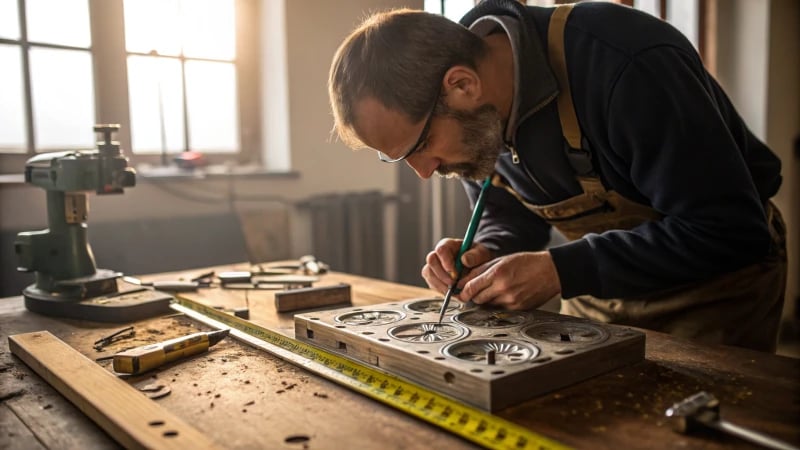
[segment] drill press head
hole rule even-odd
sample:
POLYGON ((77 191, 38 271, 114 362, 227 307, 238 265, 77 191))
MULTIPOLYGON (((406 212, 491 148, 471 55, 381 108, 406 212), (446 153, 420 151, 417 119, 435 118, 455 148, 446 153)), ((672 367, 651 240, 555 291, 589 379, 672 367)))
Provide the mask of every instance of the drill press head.
POLYGON ((25 289, 26 306, 38 302, 79 300, 117 292, 116 278, 121 275, 116 272, 97 268, 87 237, 88 202, 86 194, 93 191, 98 194, 121 194, 125 188, 135 186, 135 173, 122 153, 118 142, 112 140, 112 133, 119 131, 119 125, 98 125, 93 129, 104 136, 95 149, 40 154, 26 161, 25 182, 46 189, 48 229, 18 233, 15 243, 15 250, 19 258, 18 271, 36 272, 36 283, 25 289))

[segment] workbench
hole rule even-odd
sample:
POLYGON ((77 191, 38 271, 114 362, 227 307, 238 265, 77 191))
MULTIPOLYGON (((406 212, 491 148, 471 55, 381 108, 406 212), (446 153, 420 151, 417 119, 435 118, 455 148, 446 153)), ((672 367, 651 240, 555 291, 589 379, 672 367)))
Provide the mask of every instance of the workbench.
MULTIPOLYGON (((675 402, 704 389, 719 398, 724 419, 796 445, 800 444, 800 360, 731 347, 701 345, 660 333, 646 330, 646 360, 533 399, 494 414, 561 443, 578 448, 681 448, 754 448, 750 444, 714 431, 703 431, 687 436, 673 432, 663 412, 675 402)), ((164 366, 154 372, 124 378, 136 388, 154 382, 168 385, 172 393, 155 401, 226 448, 348 449, 475 448, 473 444, 237 340, 228 338, 200 355, 164 366)), ((77 448, 96 449, 120 447, 116 442, 9 351, 8 335, 46 329, 92 360, 130 347, 157 342, 209 328, 181 314, 170 314, 129 324, 115 324, 53 318, 26 311, 21 296, 0 299, 0 448, 77 448), (132 339, 122 340, 98 352, 92 347, 95 341, 127 325, 133 325, 137 333, 132 339)), ((223 290, 217 287, 188 294, 193 300, 221 308, 249 307, 251 321, 293 337, 293 313, 276 313, 273 305, 274 291, 223 290)), ((321 276, 320 284, 350 283, 353 305, 367 305, 413 298, 439 297, 431 290, 333 272, 321 276)), ((177 274, 158 274, 142 277, 146 280, 174 279, 177 274)), ((217 271, 249 269, 248 264, 210 268, 217 271)), ((187 279, 207 269, 196 269, 183 274, 187 279)), ((110 362, 97 362, 110 371, 110 362)))

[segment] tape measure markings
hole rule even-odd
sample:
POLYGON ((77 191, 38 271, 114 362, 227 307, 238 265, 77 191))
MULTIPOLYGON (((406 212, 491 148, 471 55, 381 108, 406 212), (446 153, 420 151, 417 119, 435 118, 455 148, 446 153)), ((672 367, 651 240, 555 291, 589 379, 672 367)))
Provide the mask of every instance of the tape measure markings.
POLYGON ((235 337, 365 395, 490 449, 524 449, 557 450, 570 448, 564 445, 504 419, 385 372, 327 351, 178 295, 172 308, 213 326, 226 326, 232 328, 231 334, 235 337))

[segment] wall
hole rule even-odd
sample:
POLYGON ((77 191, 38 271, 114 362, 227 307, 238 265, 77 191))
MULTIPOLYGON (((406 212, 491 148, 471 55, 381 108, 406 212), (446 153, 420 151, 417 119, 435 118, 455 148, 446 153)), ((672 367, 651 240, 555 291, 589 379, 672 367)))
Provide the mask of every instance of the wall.
POLYGON ((787 223, 789 254, 789 276, 784 317, 794 317, 800 290, 800 232, 800 205, 798 159, 793 150, 793 144, 800 134, 800 62, 797 57, 800 52, 800 35, 797 25, 800 21, 800 4, 795 0, 733 0, 720 3, 719 12, 718 61, 718 78, 749 127, 776 152, 783 162, 783 185, 774 200, 781 210, 787 223))
MULTIPOLYGON (((354 0, 340 3, 323 0, 290 1, 264 0, 261 15, 267 29, 287 28, 286 41, 264 45, 262 98, 264 105, 265 150, 275 157, 267 161, 275 168, 290 168, 298 172, 298 177, 248 177, 234 181, 235 192, 243 196, 275 196, 292 203, 320 193, 378 189, 390 194, 411 189, 422 189, 423 196, 430 197, 431 185, 413 178, 402 183, 397 174, 406 167, 376 164, 374 154, 367 151, 353 152, 330 139, 331 119, 327 102, 326 82, 330 60, 338 44, 368 11, 396 6, 422 7, 422 0, 354 0)), ((797 278, 798 268, 800 209, 797 160, 791 156, 791 143, 800 128, 798 116, 798 2, 794 0, 733 0, 720 3, 719 78, 751 127, 781 155, 785 166, 783 187, 776 199, 789 222, 792 265, 789 300, 800 295, 797 278)), ((230 203, 224 200, 232 185, 226 180, 182 181, 166 185, 142 179, 122 196, 91 198, 90 238, 102 238, 100 242, 91 241, 95 251, 105 267, 142 273, 142 267, 174 266, 178 269, 211 260, 245 259, 238 236, 224 248, 181 244, 176 251, 160 240, 158 231, 171 220, 185 232, 186 242, 209 240, 209 235, 236 233, 230 203), (120 248, 154 245, 153 263, 124 261, 126 266, 118 265, 120 248), (187 200, 184 194, 194 192, 201 196, 222 197, 220 201, 202 202, 187 200), (114 235, 114 230, 134 234, 135 240, 124 234, 114 235)), ((0 244, 0 296, 14 270, 15 258, 7 238, 19 231, 44 228, 46 221, 43 191, 16 184, 0 184, 0 234, 7 237, 0 244)), ((289 222, 291 256, 300 256, 310 250, 310 231, 307 214, 292 207, 289 222)), ((400 259, 398 271, 408 272, 403 281, 415 282, 422 262, 416 250, 412 256, 400 259)), ((427 247, 434 238, 429 231, 403 238, 409 234, 400 228, 400 239, 411 247, 427 247)), ((424 223, 426 229, 432 226, 429 212, 415 208, 401 219, 410 227, 424 223)), ((274 203, 262 201, 238 202, 240 208, 270 208, 274 203)), ((393 268, 395 251, 389 243, 386 260, 393 268)), ((396 220, 386 220, 391 228, 396 220)))
MULTIPOLYGON (((331 120, 327 94, 327 75, 332 56, 339 43, 368 11, 396 6, 422 7, 422 0, 402 2, 398 0, 332 2, 327 0, 285 1, 263 1, 261 15, 267 31, 284 25, 287 31, 284 50, 277 46, 264 46, 263 77, 273 76, 262 87, 263 114, 273 120, 263 128, 275 133, 275 139, 265 138, 265 150, 276 156, 268 162, 278 169, 290 168, 299 175, 295 177, 248 177, 234 181, 239 196, 275 196, 290 202, 300 201, 318 194, 333 192, 380 190, 390 195, 396 192, 396 166, 377 164, 373 151, 352 152, 340 143, 330 141, 331 120), (286 72, 273 71, 285 62, 286 72), (289 93, 281 99, 279 92, 289 93)), ((212 234, 237 232, 231 221, 231 205, 223 199, 231 186, 227 180, 209 180, 181 181, 165 184, 139 177, 138 185, 121 196, 90 198, 90 240, 98 260, 106 268, 136 273, 143 267, 156 267, 159 272, 167 264, 176 270, 218 258, 221 264, 239 256, 245 259, 238 236, 228 250, 201 245, 212 234), (161 224, 168 224, 171 219, 189 240, 198 239, 198 246, 170 248, 169 243, 143 232, 129 236, 99 230, 162 230, 161 224), (154 264, 123 264, 114 256, 120 247, 145 246, 150 242, 159 242, 151 256, 154 264), (186 195, 195 191, 199 197, 223 197, 221 201, 202 202, 187 200, 186 195), (160 226, 148 228, 148 222, 160 226)), ((9 236, 21 231, 46 228, 44 192, 39 189, 12 183, 0 183, 0 232, 4 237, 0 243, 0 296, 18 292, 16 285, 10 288, 10 279, 19 280, 9 236)), ((292 258, 310 251, 310 229, 307 214, 292 207, 289 222, 292 258)), ((262 208, 270 202, 257 201, 238 203, 242 208, 262 208)), ((387 261, 392 259, 391 242, 387 251, 387 261)))

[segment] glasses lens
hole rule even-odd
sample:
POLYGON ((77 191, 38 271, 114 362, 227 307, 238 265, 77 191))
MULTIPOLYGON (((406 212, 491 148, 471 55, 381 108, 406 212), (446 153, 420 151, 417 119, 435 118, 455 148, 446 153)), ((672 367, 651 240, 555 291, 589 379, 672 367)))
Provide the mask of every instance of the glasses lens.
POLYGON ((394 162, 392 161, 394 160, 384 153, 380 151, 377 151, 379 159, 384 162, 394 162))

